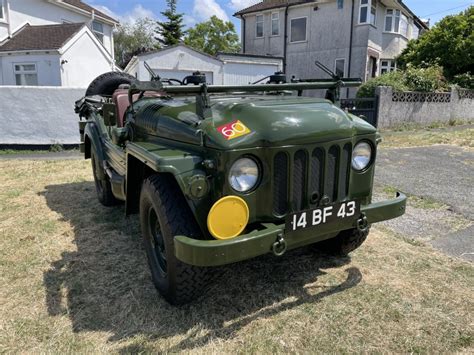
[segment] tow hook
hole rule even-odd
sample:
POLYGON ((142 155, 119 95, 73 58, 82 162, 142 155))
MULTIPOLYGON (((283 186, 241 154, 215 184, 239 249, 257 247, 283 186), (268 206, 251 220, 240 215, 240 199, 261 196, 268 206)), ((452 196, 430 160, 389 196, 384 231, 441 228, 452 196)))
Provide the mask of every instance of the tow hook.
POLYGON ((368 231, 369 226, 366 215, 364 214, 362 214, 360 218, 357 221, 356 225, 359 232, 364 233, 368 231))
POLYGON ((277 239, 274 244, 273 242, 272 249, 272 251, 275 256, 282 256, 287 250, 287 244, 283 237, 283 234, 279 234, 277 237, 277 239))

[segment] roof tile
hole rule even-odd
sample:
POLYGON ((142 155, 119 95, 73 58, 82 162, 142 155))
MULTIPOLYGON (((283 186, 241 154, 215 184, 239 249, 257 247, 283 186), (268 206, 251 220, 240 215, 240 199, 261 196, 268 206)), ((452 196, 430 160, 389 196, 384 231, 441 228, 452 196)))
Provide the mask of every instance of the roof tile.
POLYGON ((40 26, 35 26, 27 25, 14 34, 13 37, 0 46, 0 52, 39 50, 54 50, 59 49, 86 24, 82 23, 74 23, 72 24, 46 25, 40 26))

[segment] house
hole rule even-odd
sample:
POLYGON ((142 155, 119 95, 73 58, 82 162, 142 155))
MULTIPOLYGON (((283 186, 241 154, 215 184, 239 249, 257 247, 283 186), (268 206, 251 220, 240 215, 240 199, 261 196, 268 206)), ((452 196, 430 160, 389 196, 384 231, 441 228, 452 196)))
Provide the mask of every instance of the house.
POLYGON ((230 84, 234 85, 247 84, 257 81, 282 69, 283 61, 281 57, 273 57, 261 55, 253 55, 221 53, 215 57, 199 51, 182 44, 170 46, 160 50, 144 53, 132 58, 124 71, 134 76, 140 80, 150 80, 150 75, 145 66, 145 62, 149 65, 156 74, 163 78, 171 78, 181 80, 194 72, 199 71, 206 74, 207 82, 211 84, 230 84))
POLYGON ((428 30, 428 25, 421 20, 400 0, 321 0, 317 1, 293 0, 265 0, 233 14, 242 21, 242 31, 243 53, 247 54, 279 56, 283 57, 285 73, 290 76, 294 75, 299 78, 308 78, 323 77, 323 72, 316 69, 314 63, 317 59, 342 77, 359 77, 365 80, 396 69, 396 58, 406 46, 410 39, 415 39, 424 31, 428 30))
POLYGON ((113 30, 118 23, 118 21, 79 0, 0 0, 0 85, 58 86, 71 87, 85 87, 97 76, 105 72, 115 69, 114 56, 113 30))

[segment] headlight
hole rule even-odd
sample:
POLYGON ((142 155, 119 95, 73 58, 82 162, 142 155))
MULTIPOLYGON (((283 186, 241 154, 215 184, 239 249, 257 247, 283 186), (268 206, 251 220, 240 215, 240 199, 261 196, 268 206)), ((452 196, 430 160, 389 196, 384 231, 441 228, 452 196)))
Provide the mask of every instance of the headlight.
POLYGON ((253 189, 256 185, 258 181, 259 177, 259 169, 257 163, 253 159, 249 158, 241 158, 234 162, 230 170, 229 175, 229 183, 233 189, 239 192, 247 192, 253 189))
POLYGON ((370 144, 366 142, 361 142, 356 145, 353 151, 352 156, 352 167, 356 170, 361 171, 368 167, 371 161, 372 157, 372 148, 370 144))

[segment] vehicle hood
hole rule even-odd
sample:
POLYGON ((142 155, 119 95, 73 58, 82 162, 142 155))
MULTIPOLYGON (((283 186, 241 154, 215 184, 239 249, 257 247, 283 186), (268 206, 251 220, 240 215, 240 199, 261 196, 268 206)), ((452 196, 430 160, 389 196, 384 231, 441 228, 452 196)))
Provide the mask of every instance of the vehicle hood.
POLYGON ((201 123, 201 128, 205 134, 205 141, 207 146, 219 149, 242 149, 254 147, 265 147, 291 145, 301 145, 349 138, 355 135, 376 133, 376 129, 364 121, 343 111, 326 100, 311 98, 281 96, 283 97, 241 98, 230 98, 219 100, 214 99, 212 107, 212 117, 205 120, 201 123))

